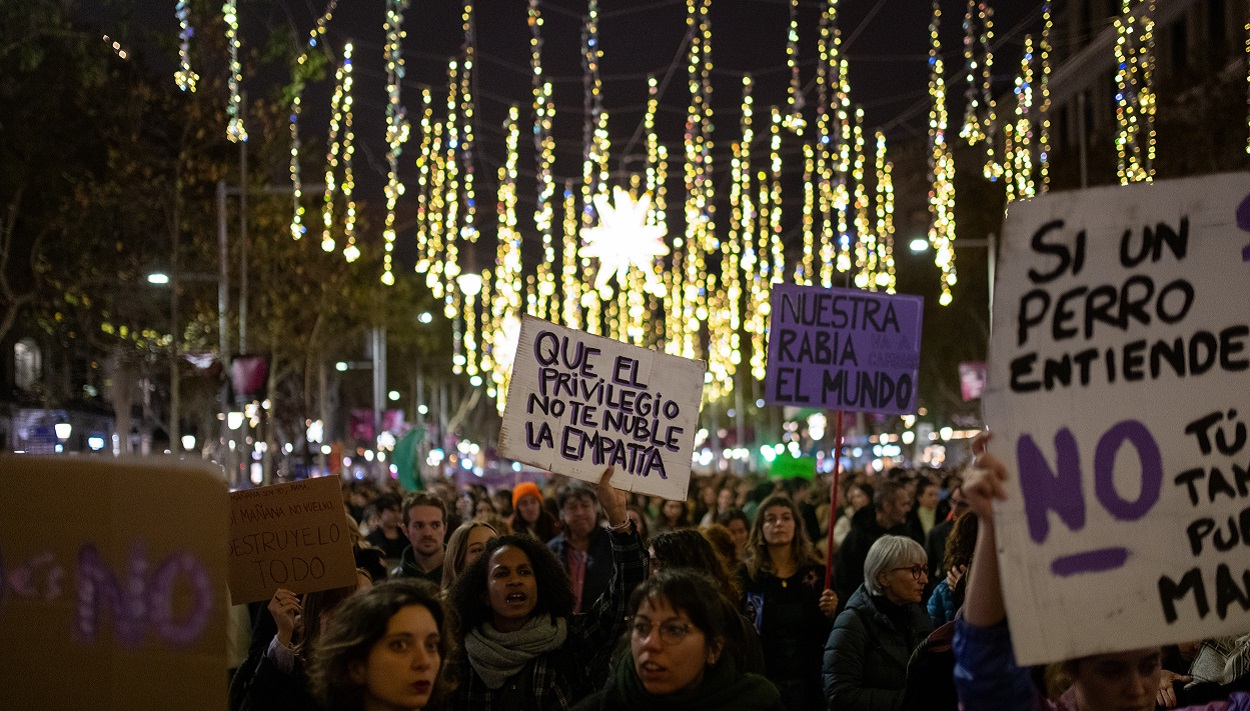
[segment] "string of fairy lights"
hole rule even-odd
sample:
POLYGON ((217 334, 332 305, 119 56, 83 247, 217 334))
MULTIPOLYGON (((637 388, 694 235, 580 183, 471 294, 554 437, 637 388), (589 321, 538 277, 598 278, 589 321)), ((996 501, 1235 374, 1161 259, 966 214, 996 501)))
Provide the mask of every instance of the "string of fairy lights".
POLYGON ((1117 171, 1121 184, 1153 181, 1156 138, 1154 125, 1155 109, 1155 98, 1153 89, 1155 0, 1121 0, 1121 12, 1115 21, 1116 34, 1115 53, 1117 68, 1115 79, 1117 88, 1116 102, 1117 135, 1115 141, 1117 152, 1117 171))
POLYGON ((398 159, 409 136, 410 126, 401 99, 400 80, 404 78, 405 68, 401 50, 401 42, 406 33, 402 30, 403 14, 408 5, 408 0, 387 0, 385 28, 386 40, 384 58, 387 69, 387 90, 386 129, 388 178, 385 190, 386 206, 386 215, 383 233, 384 243, 383 270, 381 281, 388 286, 394 284, 393 263, 393 254, 396 238, 395 226, 396 208, 399 198, 404 194, 404 187, 398 176, 398 159))
MULTIPOLYGON (((742 386, 740 375, 762 379, 766 363, 770 286, 783 281, 894 292, 894 175, 884 134, 865 125, 864 110, 855 104, 838 19, 838 0, 820 1, 813 83, 805 89, 800 62, 800 1, 788 0, 789 22, 785 45, 787 87, 783 104, 757 108, 755 78, 743 75, 738 139, 725 139, 728 167, 714 161, 713 72, 711 0, 684 0, 688 36, 684 62, 685 127, 678 169, 655 128, 664 89, 653 75, 647 77, 644 166, 611 172, 612 146, 604 100, 599 0, 589 0, 582 28, 583 118, 581 176, 557 180, 554 84, 543 68, 544 28, 542 0, 528 0, 531 95, 528 115, 513 105, 503 126, 507 155, 497 170, 496 210, 477 209, 477 52, 475 4, 463 0, 460 19, 465 43, 447 65, 445 101, 432 87, 420 86, 420 108, 410 124, 403 100, 403 22, 410 0, 387 0, 385 22, 387 180, 381 282, 396 282, 397 207, 405 191, 400 160, 411 134, 415 143, 416 270, 455 326, 453 369, 483 383, 502 408, 512 348, 523 313, 708 362, 708 394, 721 397, 742 386), (532 134, 534 199, 519 206, 521 132, 532 134), (470 248, 483 232, 498 234, 492 264, 474 264, 484 252, 470 248), (781 175, 802 171, 802 200, 783 198, 781 175), (526 272, 521 223, 534 230, 534 270, 526 272), (614 243, 625 227, 653 236, 641 247, 614 243), (794 245, 783 229, 794 226, 794 245)), ((995 97, 995 14, 989 0, 968 0, 963 20, 964 113, 957 134, 949 123, 947 81, 940 40, 941 6, 933 1, 929 59, 929 241, 941 276, 941 305, 951 304, 957 282, 954 138, 979 150, 984 178, 1000 183, 1009 201, 1030 197, 1050 187, 1052 15, 1051 0, 1043 2, 1041 35, 1027 38, 1009 97, 995 97)), ((1115 41, 1118 174, 1123 183, 1153 178, 1155 153, 1154 0, 1121 0, 1115 41)), ((352 44, 347 43, 335 72, 322 201, 322 248, 354 262, 362 253, 356 235, 352 44)), ((337 0, 329 0, 293 70, 295 90, 291 108, 292 239, 305 233, 299 153, 299 122, 305 62, 330 23, 337 0)), ((229 49, 227 136, 245 142, 237 0, 224 0, 222 9, 229 49)), ((181 90, 194 92, 199 78, 192 70, 190 2, 177 0, 180 64, 174 79, 181 90)), ((1250 27, 1247 23, 1247 70, 1250 77, 1250 27)))
POLYGON ((528 296, 529 310, 540 318, 555 317, 558 307, 556 298, 557 266, 555 251, 555 207, 553 203, 556 187, 552 169, 555 159, 555 142, 552 132, 555 109, 552 84, 544 78, 542 64, 542 32, 543 20, 538 0, 529 0, 528 21, 531 33, 532 109, 534 117, 533 131, 537 174, 537 196, 533 216, 536 229, 541 236, 542 256, 528 296))
POLYGON ((998 124, 992 81, 994 55, 992 45, 994 37, 993 10, 986 0, 969 0, 963 24, 964 42, 965 79, 967 83, 965 118, 959 134, 971 147, 984 142, 985 155, 983 173, 986 180, 997 181, 1003 174, 1003 167, 996 158, 996 135, 998 124))
POLYGON ((289 121, 290 141, 290 157, 289 172, 292 184, 292 218, 289 229, 293 240, 300 240, 307 230, 302 222, 305 212, 302 199, 302 186, 300 156, 299 120, 302 109, 302 95, 306 81, 306 69, 309 59, 309 52, 318 45, 318 41, 325 33, 339 0, 330 0, 326 10, 317 20, 309 34, 309 38, 304 49, 297 58, 292 71, 292 103, 289 121))
POLYGON ((198 74, 192 70, 190 63, 190 40, 194 33, 193 29, 190 23, 190 0, 177 0, 175 7, 175 14, 179 22, 179 68, 175 75, 175 82, 179 89, 183 91, 195 92, 199 78, 198 74))
POLYGON ((225 0, 222 7, 223 18, 226 26, 226 37, 230 52, 228 88, 229 95, 227 134, 228 139, 233 142, 248 141, 244 123, 241 91, 242 71, 239 59, 240 41, 237 9, 235 0, 225 0))
POLYGON ((941 271, 941 294, 938 301, 942 305, 949 305, 953 298, 951 287, 957 282, 954 245, 956 227, 954 211, 955 201, 955 165, 952 148, 947 141, 948 117, 946 102, 945 70, 942 58, 939 32, 941 17, 940 2, 934 0, 930 34, 931 45, 929 56, 930 71, 929 92, 933 100, 930 116, 929 134, 931 141, 930 161, 933 179, 929 202, 931 221, 928 238, 935 251, 935 263, 941 271))
POLYGON ((1026 36, 1019 72, 1014 81, 1016 102, 1013 121, 1004 127, 1004 170, 1006 198, 1009 202, 1034 196, 1036 192, 1033 176, 1032 110, 1033 106, 1033 41, 1031 36, 1026 36))
POLYGON ((325 186, 323 196, 323 215, 322 249, 327 252, 334 252, 338 244, 334 234, 336 197, 340 194, 346 207, 343 221, 344 257, 350 263, 361 255, 355 241, 356 206, 354 199, 354 176, 352 168, 354 148, 352 101, 353 68, 352 59, 353 45, 349 43, 344 46, 343 60, 336 70, 336 88, 331 101, 331 115, 325 173, 325 186), (336 172, 341 162, 343 168, 341 182, 337 177, 336 172))

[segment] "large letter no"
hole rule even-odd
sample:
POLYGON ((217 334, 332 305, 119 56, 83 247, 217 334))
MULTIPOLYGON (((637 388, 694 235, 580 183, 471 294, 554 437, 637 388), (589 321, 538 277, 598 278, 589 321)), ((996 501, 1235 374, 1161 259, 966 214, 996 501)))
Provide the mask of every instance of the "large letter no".
POLYGON ((1105 509, 1116 519, 1122 521, 1134 521, 1144 516, 1160 499, 1163 471, 1160 450, 1149 431, 1142 423, 1132 420, 1125 420, 1116 424, 1101 437, 1097 446, 1094 463, 1096 496, 1105 509), (1125 441, 1131 442, 1137 451, 1141 466, 1141 491, 1136 501, 1127 501, 1121 497, 1115 487, 1114 470, 1117 453, 1125 441))
POLYGON ((1051 469, 1046 458, 1028 434, 1021 435, 1017 443, 1017 459, 1021 486, 1030 536, 1038 544, 1046 539, 1049 529, 1048 513, 1053 510, 1071 530, 1081 530, 1085 524, 1085 510, 1082 492, 1079 453, 1075 437, 1068 428, 1062 428, 1054 435, 1057 458, 1055 470, 1051 469))

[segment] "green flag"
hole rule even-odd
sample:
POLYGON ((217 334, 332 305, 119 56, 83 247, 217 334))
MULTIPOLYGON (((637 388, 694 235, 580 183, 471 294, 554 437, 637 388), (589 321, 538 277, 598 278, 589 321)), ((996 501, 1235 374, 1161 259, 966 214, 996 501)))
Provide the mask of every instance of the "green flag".
POLYGON ((772 463, 770 474, 770 478, 776 479, 803 478, 811 480, 815 478, 816 468, 816 462, 814 458, 806 456, 794 457, 787 453, 776 458, 772 463))
POLYGON ((424 491, 424 484, 417 467, 417 450, 424 437, 425 427, 418 427, 411 430, 395 444, 392 456, 397 470, 398 480, 406 491, 413 492, 424 491))

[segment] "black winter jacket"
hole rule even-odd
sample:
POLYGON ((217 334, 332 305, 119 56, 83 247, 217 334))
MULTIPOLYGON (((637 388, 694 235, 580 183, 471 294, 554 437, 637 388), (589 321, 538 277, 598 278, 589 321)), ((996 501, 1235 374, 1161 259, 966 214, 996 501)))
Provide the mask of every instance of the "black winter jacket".
POLYGON ((830 707, 843 711, 899 711, 903 703, 908 663, 914 649, 925 640, 931 630, 932 624, 927 612, 918 604, 907 605, 901 610, 908 622, 903 630, 880 609, 878 599, 882 605, 890 604, 882 598, 873 598, 861 584, 835 622, 824 652, 823 674, 825 694, 830 707))

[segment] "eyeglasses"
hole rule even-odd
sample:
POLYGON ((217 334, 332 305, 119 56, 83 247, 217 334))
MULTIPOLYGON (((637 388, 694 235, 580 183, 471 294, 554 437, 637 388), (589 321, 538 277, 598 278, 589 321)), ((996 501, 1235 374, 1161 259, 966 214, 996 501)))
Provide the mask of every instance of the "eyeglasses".
POLYGON ((679 643, 694 629, 691 625, 677 621, 671 621, 656 625, 648 621, 634 620, 629 627, 633 639, 640 641, 649 638, 654 628, 658 631, 660 640, 666 645, 675 645, 679 643))
POLYGON ((915 581, 919 581, 922 577, 928 573, 924 565, 915 565, 913 566, 893 568, 888 572, 893 572, 901 570, 905 570, 909 571, 915 581))

